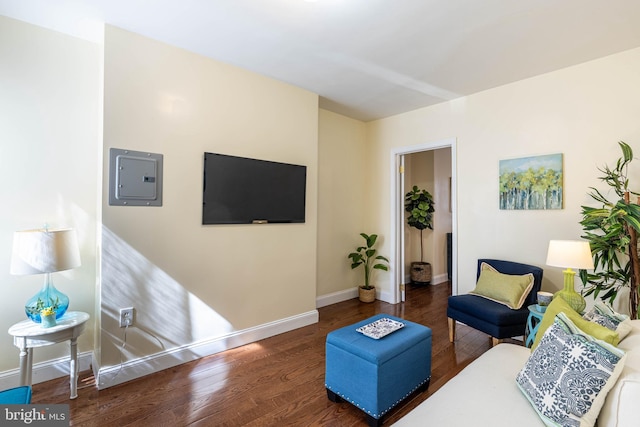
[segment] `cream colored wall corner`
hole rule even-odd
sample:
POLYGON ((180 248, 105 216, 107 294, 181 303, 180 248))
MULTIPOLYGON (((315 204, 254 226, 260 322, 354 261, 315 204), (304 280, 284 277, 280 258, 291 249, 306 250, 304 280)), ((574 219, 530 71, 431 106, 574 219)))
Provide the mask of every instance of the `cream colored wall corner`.
MULTIPOLYGON (((3 204, 0 225, 0 279, 4 295, 0 302, 0 378, 17 376, 18 352, 6 331, 12 324, 25 319, 24 302, 42 288, 43 276, 10 276, 9 271, 13 232, 22 229, 39 228, 46 222, 52 227, 70 226, 76 229, 79 239, 82 266, 78 268, 53 274, 54 285, 70 297, 70 310, 87 312, 95 319, 94 305, 96 264, 96 223, 98 199, 96 193, 98 181, 100 134, 100 46, 26 23, 0 16, 0 112, 0 180, 4 183, 0 188, 0 198, 3 204)), ((34 363, 50 362, 55 359, 68 356, 68 346, 59 344, 40 348, 35 352, 34 363)), ((94 327, 92 319, 79 341, 79 353, 91 352, 93 346, 94 327)), ((58 372, 66 367, 65 363, 53 368, 58 372)), ((40 381, 35 370, 34 382, 40 381)))
POLYGON ((365 123, 321 109, 319 115, 318 158, 319 167, 318 184, 318 249, 317 294, 320 299, 327 299, 326 303, 318 302, 318 306, 337 301, 327 296, 332 295, 339 300, 352 296, 352 289, 362 284, 362 270, 351 270, 347 254, 362 243, 361 232, 371 233, 375 231, 364 229, 365 196, 367 192, 376 190, 369 188, 367 183, 371 172, 365 166, 365 123))
POLYGON ((108 369, 120 364, 124 332, 117 324, 119 307, 136 308, 136 325, 127 332, 127 344, 122 353, 123 361, 140 360, 162 353, 167 360, 175 356, 173 349, 187 349, 204 341, 221 342, 235 334, 285 319, 301 317, 314 320, 316 297, 318 162, 318 97, 314 94, 108 25, 105 34, 105 74, 102 261, 102 312, 101 367, 108 369), (307 165, 306 224, 201 226, 203 155, 204 151, 307 165), (108 206, 108 151, 111 147, 164 154, 164 187, 162 208, 108 206))
MULTIPOLYGON (((379 189, 380 198, 368 204, 372 226, 380 230, 391 230, 389 215, 389 157, 392 149, 452 138, 457 139, 457 236, 459 292, 468 292, 475 284, 476 260, 481 257, 501 258, 538 265, 544 268, 543 289, 554 291, 562 287, 561 269, 545 266, 547 246, 550 239, 577 239, 581 236, 580 219, 580 206, 591 202, 586 195, 589 186, 602 187, 598 180, 597 166, 614 163, 620 155, 617 140, 625 140, 640 154, 640 130, 637 119, 640 113, 640 49, 635 49, 555 72, 521 81, 463 98, 366 124, 371 167, 379 172, 370 186, 379 189), (564 153, 564 209, 545 211, 505 211, 498 208, 498 160, 554 153, 564 153)), ((640 183, 640 171, 636 165, 631 182, 640 183)), ((390 252, 390 242, 385 242, 384 251, 390 252)))

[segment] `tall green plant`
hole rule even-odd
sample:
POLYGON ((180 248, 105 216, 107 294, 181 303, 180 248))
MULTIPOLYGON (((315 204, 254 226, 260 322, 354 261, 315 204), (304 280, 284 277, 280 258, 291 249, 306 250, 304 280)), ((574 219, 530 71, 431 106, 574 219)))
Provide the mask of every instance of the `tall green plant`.
POLYGON ((371 289, 374 287, 370 285, 371 268, 388 271, 388 259, 381 255, 376 255, 377 250, 373 247, 375 244, 378 236, 375 234, 368 235, 364 233, 359 233, 365 240, 365 246, 359 246, 356 251, 349 254, 348 257, 352 260, 351 268, 354 269, 362 265, 364 266, 365 282, 364 289, 371 289), (383 261, 387 263, 378 262, 376 261, 383 261))
POLYGON ((423 263, 423 229, 433 229, 433 214, 435 210, 434 206, 435 204, 432 196, 428 191, 423 189, 421 190, 416 186, 414 185, 411 191, 407 192, 405 196, 405 211, 408 212, 407 221, 408 225, 417 229, 420 230, 420 259, 423 263))
POLYGON ((585 233, 582 237, 589 241, 594 263, 594 273, 590 274, 585 270, 580 270, 580 276, 585 288, 585 295, 592 295, 613 303, 621 289, 628 286, 630 290, 629 310, 632 318, 638 318, 638 282, 640 278, 640 261, 638 257, 638 247, 637 234, 640 230, 640 205, 630 202, 630 194, 639 195, 629 189, 629 181, 627 177, 628 168, 633 159, 633 151, 629 145, 620 140, 619 145, 622 151, 622 157, 618 159, 614 168, 604 167, 598 169, 604 174, 598 178, 608 185, 616 194, 618 200, 610 201, 596 188, 590 187, 589 195, 602 206, 597 208, 582 206, 582 219, 581 224, 585 233))

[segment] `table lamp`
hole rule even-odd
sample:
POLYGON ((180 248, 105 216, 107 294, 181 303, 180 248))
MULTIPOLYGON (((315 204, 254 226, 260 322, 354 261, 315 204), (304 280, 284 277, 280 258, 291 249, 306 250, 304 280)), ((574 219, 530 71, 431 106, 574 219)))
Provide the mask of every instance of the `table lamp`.
POLYGON ((25 303, 25 311, 29 319, 38 323, 42 322, 41 311, 46 308, 50 308, 55 311, 57 319, 64 315, 69 305, 69 298, 54 287, 50 273, 71 269, 81 265, 76 233, 73 229, 62 229, 52 230, 44 229, 18 231, 14 233, 13 246, 10 273, 14 275, 22 275, 45 274, 43 288, 25 303))
POLYGON ((555 293, 554 298, 561 297, 578 313, 582 313, 586 307, 586 303, 582 295, 576 292, 574 288, 575 271, 572 269, 593 269, 594 266, 589 243, 585 241, 551 240, 549 243, 546 265, 567 268, 563 271, 564 277, 564 286, 562 290, 555 293))

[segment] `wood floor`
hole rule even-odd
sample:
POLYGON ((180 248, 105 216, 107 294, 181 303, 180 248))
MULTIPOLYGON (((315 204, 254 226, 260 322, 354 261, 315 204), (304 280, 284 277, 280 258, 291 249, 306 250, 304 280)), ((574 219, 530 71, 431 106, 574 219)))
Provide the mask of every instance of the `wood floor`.
POLYGON ((448 282, 433 286, 407 287, 407 303, 393 305, 378 301, 366 305, 354 299, 319 309, 320 319, 319 323, 159 372, 130 382, 99 391, 95 388, 90 372, 81 373, 78 399, 68 400, 68 377, 33 385, 33 403, 70 403, 71 426, 348 426, 366 426, 366 416, 348 403, 333 403, 328 400, 324 386, 325 340, 328 332, 380 313, 389 314, 428 326, 432 329, 432 378, 428 392, 415 393, 384 417, 384 425, 391 425, 425 399, 491 346, 491 340, 487 335, 461 325, 457 329, 458 336, 455 345, 448 342, 445 298, 450 294, 448 282))

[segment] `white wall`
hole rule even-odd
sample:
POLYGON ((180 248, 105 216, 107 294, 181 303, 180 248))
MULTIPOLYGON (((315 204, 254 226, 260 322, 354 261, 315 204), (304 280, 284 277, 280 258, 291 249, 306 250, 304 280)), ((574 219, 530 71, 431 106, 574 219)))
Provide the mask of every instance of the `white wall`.
MULTIPOLYGON (((10 276, 9 271, 13 233, 17 230, 39 228, 46 222, 53 228, 69 226, 75 228, 79 237, 82 267, 52 275, 55 286, 70 297, 70 310, 88 312, 92 319, 79 341, 79 352, 87 352, 93 347, 93 330, 96 263, 96 231, 98 174, 100 163, 100 62, 101 48, 97 45, 25 23, 0 16, 0 181, 0 198, 3 206, 0 210, 0 281, 3 292, 0 307, 0 371, 16 370, 18 366, 18 352, 6 331, 12 324, 25 319, 24 303, 42 287, 43 276, 10 276)), ((59 344, 37 349, 34 358, 36 363, 68 355, 68 345, 59 344)))
POLYGON ((241 331, 296 316, 306 316, 305 324, 317 321, 316 298, 318 147, 318 97, 314 94, 108 25, 105 34, 105 98, 104 141, 101 311, 102 319, 100 368, 116 367, 121 361, 120 350, 124 334, 117 324, 118 308, 136 308, 136 327, 128 331, 124 362, 161 353, 180 362, 170 349, 185 348, 209 340, 223 340, 241 331), (205 151, 307 165, 306 224, 201 226, 203 155, 205 151), (108 205, 108 151, 111 147, 164 154, 164 187, 162 207, 125 207, 108 205))
MULTIPOLYGON (((616 141, 625 140, 640 154, 640 130, 637 125, 640 111, 640 48, 490 90, 464 98, 369 123, 368 128, 371 167, 378 171, 371 186, 379 189, 379 197, 369 205, 371 226, 380 230, 391 230, 389 215, 389 159, 391 148, 411 146, 451 138, 457 139, 457 232, 459 292, 465 293, 474 287, 476 260, 480 257, 494 257, 533 264, 545 268, 543 289, 553 291, 562 287, 561 269, 544 266, 549 239, 576 239, 580 237, 580 206, 591 202, 586 194, 589 186, 600 186, 597 167, 606 163, 613 164, 620 154, 616 141), (498 161, 504 159, 558 153, 564 153, 564 209, 549 211, 506 211, 498 209, 498 161)), ((639 182, 640 167, 639 163, 632 172, 632 185, 639 182)), ((390 253, 388 241, 385 251, 390 253)))

